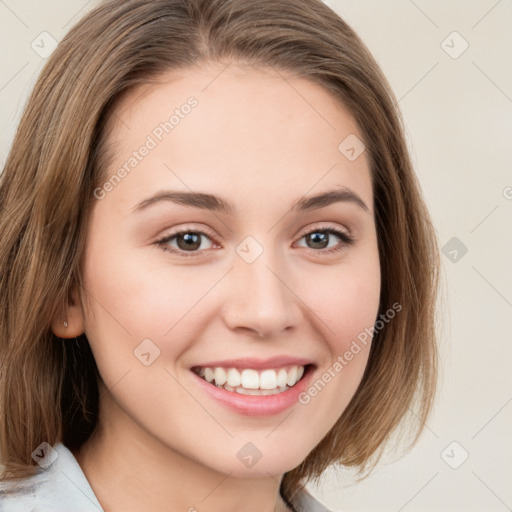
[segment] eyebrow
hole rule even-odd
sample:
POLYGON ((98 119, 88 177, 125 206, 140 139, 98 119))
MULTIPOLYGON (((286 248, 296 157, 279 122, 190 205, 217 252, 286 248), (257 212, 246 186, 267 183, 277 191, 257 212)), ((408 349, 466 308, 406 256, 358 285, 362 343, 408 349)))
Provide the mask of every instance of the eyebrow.
MULTIPOLYGON (((208 193, 180 191, 164 190, 142 201, 132 208, 132 212, 139 212, 157 203, 164 202, 172 202, 179 204, 222 213, 233 214, 236 210, 234 204, 222 198, 208 193)), ((309 211, 322 208, 338 202, 348 202, 356 205, 366 212, 369 212, 369 209, 362 199, 354 192, 345 186, 340 188, 311 196, 301 198, 292 205, 292 210, 301 212, 305 211, 309 211)))

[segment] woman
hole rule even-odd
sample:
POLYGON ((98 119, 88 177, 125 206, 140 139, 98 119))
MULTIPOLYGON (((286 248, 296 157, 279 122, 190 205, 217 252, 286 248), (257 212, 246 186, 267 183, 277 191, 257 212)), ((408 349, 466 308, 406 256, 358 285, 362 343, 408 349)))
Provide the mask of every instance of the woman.
POLYGON ((0 296, 1 382, 0 455, 4 468, 1 499, 5 510, 121 510, 296 511, 327 510, 303 488, 332 465, 370 469, 412 406, 421 420, 411 426, 418 437, 432 406, 436 380, 435 305, 439 264, 435 236, 406 147, 396 100, 371 54, 344 21, 318 0, 109 0, 90 12, 65 37, 44 67, 27 106, 0 180, 0 296))

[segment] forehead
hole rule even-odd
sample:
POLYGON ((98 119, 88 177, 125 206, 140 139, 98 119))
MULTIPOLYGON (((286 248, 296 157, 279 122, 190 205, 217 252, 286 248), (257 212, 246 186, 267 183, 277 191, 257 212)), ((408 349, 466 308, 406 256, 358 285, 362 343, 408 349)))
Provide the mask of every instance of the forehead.
POLYGON ((283 201, 285 192, 290 191, 290 198, 336 186, 346 186, 357 191, 371 209, 371 180, 366 153, 362 153, 356 160, 350 160, 340 149, 340 143, 353 136, 362 141, 361 132, 349 111, 322 86, 282 70, 247 66, 232 63, 210 64, 169 72, 159 77, 158 83, 144 85, 126 95, 116 108, 108 136, 115 147, 115 157, 108 171, 110 176, 127 163, 143 145, 151 148, 140 158, 116 192, 117 199, 128 209, 143 195, 165 187, 177 189, 218 192, 222 196, 236 196, 233 202, 255 201, 263 195, 266 201, 283 201))

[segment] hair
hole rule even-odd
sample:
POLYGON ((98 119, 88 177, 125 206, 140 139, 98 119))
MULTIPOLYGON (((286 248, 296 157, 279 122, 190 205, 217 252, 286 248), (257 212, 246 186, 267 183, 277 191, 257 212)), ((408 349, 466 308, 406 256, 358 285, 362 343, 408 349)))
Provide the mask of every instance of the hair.
POLYGON ((438 357, 435 309, 439 275, 439 255, 435 232, 407 149, 402 118, 389 84, 368 49, 346 22, 320 0, 110 0, 100 3, 68 32, 45 64, 25 108, 0 179, 0 423, 0 454, 4 480, 30 476, 36 469, 30 453, 43 441, 53 444, 60 441, 71 449, 77 449, 90 437, 98 421, 98 381, 100 377, 85 334, 73 339, 62 340, 51 331, 51 321, 59 307, 65 308, 73 288, 82 288, 80 271, 89 214, 96 199, 92 192, 105 178, 113 150, 108 141, 109 126, 121 97, 139 86, 156 81, 166 72, 214 62, 237 62, 289 71, 324 87, 351 113, 362 133, 371 173, 381 274, 380 315, 399 303, 401 311, 374 334, 365 372, 352 400, 329 432, 298 466, 283 475, 281 496, 289 501, 295 492, 334 464, 363 470, 374 466, 394 433, 407 422, 407 412, 416 408, 410 427, 417 440, 432 409, 436 390, 438 357))

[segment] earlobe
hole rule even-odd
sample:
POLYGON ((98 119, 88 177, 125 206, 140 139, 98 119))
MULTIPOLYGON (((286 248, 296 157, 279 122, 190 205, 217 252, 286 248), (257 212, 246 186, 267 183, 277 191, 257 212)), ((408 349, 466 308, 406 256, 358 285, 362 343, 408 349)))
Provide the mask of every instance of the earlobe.
POLYGON ((52 330, 57 337, 61 338, 74 338, 80 336, 84 331, 84 318, 82 304, 76 286, 73 291, 66 307, 57 311, 52 321, 52 330))

